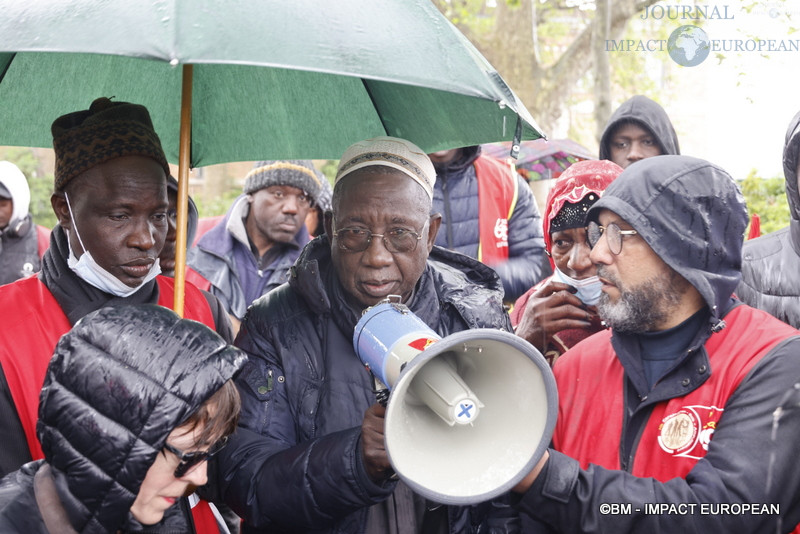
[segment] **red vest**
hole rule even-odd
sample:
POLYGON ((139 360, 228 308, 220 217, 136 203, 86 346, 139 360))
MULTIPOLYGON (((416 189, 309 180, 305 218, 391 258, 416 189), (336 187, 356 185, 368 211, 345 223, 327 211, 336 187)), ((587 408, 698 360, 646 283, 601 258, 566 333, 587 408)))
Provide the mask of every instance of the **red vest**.
MULTIPOLYGON (((0 314, 0 364, 4 373, 31 452, 32 460, 44 458, 36 434, 36 422, 38 418, 39 395, 50 359, 60 336, 70 330, 71 325, 53 295, 39 279, 34 276, 0 287, 0 300, 3 304, 0 314)), ((185 317, 196 320, 214 328, 214 319, 207 301, 199 289, 187 284, 185 288, 185 317)), ((159 275, 156 279, 159 286, 159 305, 172 308, 175 280, 159 275)))
POLYGON ((518 181, 513 167, 497 159, 487 156, 480 156, 474 162, 478 183, 479 219, 479 237, 478 260, 490 266, 502 263, 508 259, 508 224, 516 206, 518 195, 518 181))
MULTIPOLYGON (((706 453, 711 439, 728 400, 750 370, 780 341, 797 334, 795 329, 746 306, 738 306, 725 316, 726 328, 710 336, 705 345, 712 373, 701 386, 684 396, 674 398, 655 405, 635 450, 631 473, 638 477, 652 477, 662 482, 678 477, 683 478, 706 453)), ((584 470, 590 463, 614 470, 620 469, 619 455, 624 413, 624 370, 615 355, 610 342, 611 331, 604 331, 594 336, 560 358, 554 368, 559 390, 559 414, 553 440, 556 449, 579 461, 584 470)))
POLYGON ((187 282, 189 282, 195 286, 206 291, 209 291, 211 287, 211 283, 196 271, 190 267, 186 267, 186 273, 185 278, 187 282))

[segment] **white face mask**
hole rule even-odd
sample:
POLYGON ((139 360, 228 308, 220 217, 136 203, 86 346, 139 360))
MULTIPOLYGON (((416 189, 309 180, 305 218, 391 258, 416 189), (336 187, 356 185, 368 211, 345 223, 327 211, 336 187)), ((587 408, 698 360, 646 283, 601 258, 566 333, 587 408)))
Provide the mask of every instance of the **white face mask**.
POLYGON ((577 280, 570 277, 565 274, 556 267, 554 270, 553 278, 557 281, 561 282, 576 288, 577 290, 576 296, 586 305, 594 305, 598 302, 602 292, 602 283, 596 275, 585 279, 577 280))
POLYGON ((81 240, 66 191, 65 198, 75 231, 80 244, 84 251, 80 258, 76 258, 69 242, 69 235, 67 231, 67 237, 69 249, 68 266, 76 275, 89 284, 102 291, 120 297, 128 297, 137 291, 161 272, 158 258, 154 263, 140 285, 131 288, 99 265, 94 259, 81 240))

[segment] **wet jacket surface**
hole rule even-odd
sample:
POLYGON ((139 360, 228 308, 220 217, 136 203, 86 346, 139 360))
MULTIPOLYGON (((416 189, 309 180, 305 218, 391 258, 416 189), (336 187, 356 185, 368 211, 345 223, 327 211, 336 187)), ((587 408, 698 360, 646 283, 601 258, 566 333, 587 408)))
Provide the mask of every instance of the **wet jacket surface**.
POLYGON ((677 135, 671 122, 664 109, 656 102, 642 95, 636 95, 620 105, 610 118, 601 137, 599 145, 599 159, 611 159, 610 142, 617 126, 622 123, 632 121, 642 125, 654 135, 661 149, 662 155, 680 155, 680 150, 677 135))
POLYGON ((738 297, 747 304, 765 311, 796 328, 800 328, 800 193, 798 189, 797 173, 800 151, 800 112, 792 120, 787 131, 783 156, 786 194, 790 209, 791 219, 788 227, 758 238, 745 242, 743 250, 742 281, 736 291, 738 297))
POLYGON ((742 200, 727 195, 724 202, 709 202, 710 196, 723 198, 723 189, 700 194, 697 185, 721 171, 688 157, 663 188, 654 176, 666 172, 659 156, 635 163, 625 170, 639 170, 639 186, 615 193, 618 182, 612 183, 590 213, 603 207, 614 211, 641 233, 659 256, 697 288, 706 303, 709 321, 701 327, 686 351, 651 389, 645 379, 637 336, 604 331, 583 341, 561 357, 554 368, 561 396, 559 422, 553 443, 574 442, 584 431, 597 436, 595 445, 576 459, 554 451, 540 476, 522 499, 520 507, 533 522, 526 532, 615 532, 622 533, 791 532, 800 519, 800 466, 796 461, 796 444, 800 436, 800 409, 788 400, 800 375, 800 332, 730 297, 738 281, 738 258, 746 219, 742 200), (666 405, 681 406, 684 413, 696 411, 702 420, 715 411, 719 422, 704 426, 687 422, 688 450, 674 450, 676 464, 654 461, 670 441, 663 431, 658 445, 645 429, 664 431, 680 411, 669 413, 660 421, 652 416, 666 405), (779 514, 720 512, 720 506, 735 503, 778 506, 779 514), (689 208, 685 236, 663 230, 674 222, 674 207, 689 208), (616 384, 594 379, 602 372, 622 377, 616 384), (705 397, 718 399, 713 407, 689 405, 705 397), (675 505, 673 514, 647 507, 654 504, 675 505), (608 505, 625 505, 624 513, 609 512, 608 505), (596 432, 603 419, 610 422, 599 436, 596 432), (719 375, 738 377, 720 385, 719 375), (775 424, 775 411, 782 405, 780 422, 775 424), (736 351, 717 349, 722 342, 736 351), (762 348, 761 340, 773 340, 762 348), (726 232, 716 236, 714 229, 726 232))
MULTIPOLYGON (((480 146, 462 148, 461 156, 443 166, 436 166, 437 177, 434 189, 432 213, 441 213, 443 220, 436 238, 436 245, 477 258, 480 239, 479 224, 478 179, 473 162, 480 156, 480 146)), ((516 206, 508 224, 508 261, 492 267, 500 277, 504 288, 506 301, 513 301, 541 279, 544 247, 541 218, 532 191, 523 178, 518 176, 518 197, 516 206)))
POLYGON ((287 281, 290 268, 299 255, 302 248, 308 241, 308 234, 303 224, 292 242, 284 244, 276 243, 274 247, 282 247, 279 254, 270 264, 259 269, 257 261, 251 250, 242 218, 248 214, 249 205, 245 195, 238 197, 223 219, 199 238, 195 246, 188 251, 187 264, 194 272, 187 273, 187 280, 216 296, 230 314, 241 320, 251 302, 263 294, 287 281))
MULTIPOLYGON (((34 376, 28 380, 38 382, 36 390, 40 387, 46 367, 58 338, 86 314, 106 306, 119 306, 148 303, 158 303, 160 298, 171 303, 173 280, 160 275, 129 297, 119 298, 92 287, 81 279, 67 267, 67 242, 63 229, 57 224, 51 236, 51 245, 45 254, 43 270, 37 277, 18 281, 0 288, 0 360, 10 359, 15 362, 16 372, 34 376)), ((7 381, 6 370, 0 368, 0 433, 3 437, 3 445, 0 449, 0 475, 4 475, 19 468, 23 464, 38 457, 32 457, 21 420, 25 419, 32 429, 36 419, 36 410, 28 411, 29 406, 18 408, 14 401, 7 381)), ((196 319, 209 314, 214 317, 208 324, 227 340, 232 342, 229 322, 217 299, 195 289, 186 291, 185 315, 196 319)))
MULTIPOLYGON (((384 506, 401 485, 391 482, 379 487, 367 477, 360 458, 359 439, 364 412, 375 402, 372 379, 353 350, 353 331, 361 312, 345 304, 343 291, 331 266, 330 246, 325 235, 311 241, 292 270, 291 281, 258 300, 248 312, 236 342, 251 358, 238 380, 244 401, 240 428, 215 464, 210 476, 216 478, 228 504, 246 520, 244 531, 354 533, 365 532, 370 505, 384 506)), ((434 246, 409 308, 442 337, 467 328, 482 327, 510 330, 508 318, 502 308, 500 283, 493 271, 475 260, 434 246)), ((470 509, 449 508, 450 532, 476 532, 477 524, 495 521, 499 532, 508 532, 505 519, 485 517, 490 505, 470 509)), ((412 511, 398 511, 391 532, 405 532, 413 522, 412 511)), ((506 523, 516 524, 514 517, 506 523)))
POLYGON ((36 499, 33 478, 47 466, 58 498, 51 508, 65 511, 72 529, 81 533, 147 532, 180 533, 191 532, 184 508, 174 507, 162 523, 146 528, 132 518, 129 511, 148 470, 163 447, 168 435, 242 367, 245 357, 207 328, 193 321, 178 321, 175 315, 151 304, 146 313, 131 317, 132 307, 104 308, 90 322, 81 320, 57 346, 46 377, 41 399, 37 432, 47 459, 31 463, 0 480, 0 532, 32 534, 47 533, 36 499))

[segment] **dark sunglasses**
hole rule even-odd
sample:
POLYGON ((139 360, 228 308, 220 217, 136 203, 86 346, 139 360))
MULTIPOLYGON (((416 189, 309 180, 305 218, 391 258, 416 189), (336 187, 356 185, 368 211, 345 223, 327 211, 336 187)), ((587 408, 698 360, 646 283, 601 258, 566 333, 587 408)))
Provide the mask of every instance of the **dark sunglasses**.
POLYGON ((190 471, 203 462, 208 460, 222 450, 228 442, 229 437, 226 436, 216 442, 206 451, 200 451, 184 452, 166 443, 164 444, 163 449, 173 454, 179 459, 179 463, 174 472, 175 478, 180 478, 184 476, 190 471))

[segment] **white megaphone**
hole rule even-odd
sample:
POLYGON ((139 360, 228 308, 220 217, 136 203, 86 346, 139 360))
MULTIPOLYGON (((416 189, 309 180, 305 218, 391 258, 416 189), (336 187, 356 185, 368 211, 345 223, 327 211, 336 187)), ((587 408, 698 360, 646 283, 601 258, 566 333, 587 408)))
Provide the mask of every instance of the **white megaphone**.
POLYGON ((366 310, 355 328, 354 347, 363 364, 390 390, 384 430, 387 453, 395 473, 415 492, 438 503, 460 505, 473 504, 491 499, 509 490, 534 468, 548 447, 557 418, 557 390, 550 367, 537 349, 524 340, 508 332, 491 329, 475 329, 460 332, 441 338, 404 305, 386 301, 366 310))

